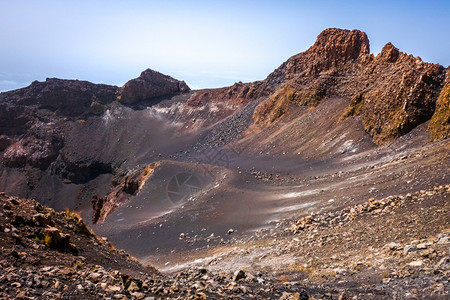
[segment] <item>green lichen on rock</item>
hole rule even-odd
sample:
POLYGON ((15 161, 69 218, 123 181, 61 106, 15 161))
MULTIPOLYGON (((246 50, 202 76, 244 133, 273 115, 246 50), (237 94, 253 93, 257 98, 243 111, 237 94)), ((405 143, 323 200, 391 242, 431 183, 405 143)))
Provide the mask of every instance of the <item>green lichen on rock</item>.
POLYGON ((441 92, 436 104, 436 108, 435 112, 432 117, 428 127, 428 131, 430 135, 430 141, 437 141, 445 139, 450 137, 450 82, 447 82, 441 92))
POLYGON ((273 123, 289 112, 289 106, 292 105, 314 107, 318 105, 325 96, 325 91, 318 89, 299 89, 290 85, 285 85, 277 90, 272 96, 258 105, 253 116, 255 124, 264 124, 268 125, 273 123))
POLYGON ((364 93, 362 92, 353 97, 351 102, 347 108, 344 112, 341 117, 341 120, 345 120, 352 117, 359 115, 362 105, 364 97, 364 93))

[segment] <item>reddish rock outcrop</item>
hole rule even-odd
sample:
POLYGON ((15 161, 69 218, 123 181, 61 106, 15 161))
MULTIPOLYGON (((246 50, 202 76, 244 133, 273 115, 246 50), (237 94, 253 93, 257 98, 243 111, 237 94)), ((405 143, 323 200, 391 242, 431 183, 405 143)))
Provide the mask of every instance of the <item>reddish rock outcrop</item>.
POLYGON ((205 89, 197 91, 190 97, 186 103, 187 105, 195 107, 205 105, 211 102, 225 102, 230 106, 241 107, 249 102, 255 98, 255 83, 246 83, 238 82, 233 85, 229 87, 220 88, 214 89, 205 89))
POLYGON ((92 221, 95 223, 101 222, 111 213, 117 208, 129 201, 131 196, 136 195, 142 188, 147 180, 150 178, 154 171, 159 165, 159 163, 153 163, 143 168, 136 169, 131 171, 121 178, 113 181, 113 186, 114 186, 108 194, 104 197, 93 196, 91 201, 93 209, 92 221))
POLYGON ((117 91, 117 100, 122 103, 127 104, 131 104, 145 100, 150 100, 161 97, 169 96, 190 91, 190 89, 184 81, 179 81, 171 77, 149 69, 147 69, 141 73, 139 77, 129 81, 117 91))
POLYGON ((358 92, 352 96, 360 95, 361 106, 359 114, 366 130, 373 138, 376 143, 381 144, 392 140, 407 133, 420 124, 430 119, 434 112, 436 103, 443 81, 444 68, 437 64, 424 63, 420 58, 400 52, 390 43, 385 46, 380 54, 364 67, 363 71, 356 80, 358 92))
POLYGON ((104 104, 114 101, 114 97, 117 87, 100 84, 94 84, 86 81, 74 80, 66 80, 54 78, 49 78, 44 82, 35 81, 28 87, 8 92, 2 93, 0 99, 4 99, 9 103, 14 103, 14 107, 21 106, 29 107, 30 106, 35 106, 40 109, 47 109, 69 117, 77 116, 83 113, 88 113, 93 102, 104 104))
POLYGON ((450 69, 447 69, 445 86, 443 88, 436 103, 436 109, 431 119, 428 129, 432 141, 436 141, 445 139, 450 137, 450 69))
POLYGON ((270 96, 255 109, 254 120, 257 125, 271 124, 288 112, 290 104, 315 106, 326 97, 338 97, 349 98, 353 100, 344 117, 360 116, 366 131, 371 135, 376 143, 383 144, 408 132, 418 125, 430 119, 433 114, 438 96, 444 80, 444 68, 437 64, 424 63, 421 59, 401 52, 390 43, 386 44, 380 54, 376 56, 369 54, 369 42, 365 33, 355 30, 327 29, 319 35, 315 44, 306 51, 292 57, 264 80, 254 93, 262 95, 269 91, 270 96))

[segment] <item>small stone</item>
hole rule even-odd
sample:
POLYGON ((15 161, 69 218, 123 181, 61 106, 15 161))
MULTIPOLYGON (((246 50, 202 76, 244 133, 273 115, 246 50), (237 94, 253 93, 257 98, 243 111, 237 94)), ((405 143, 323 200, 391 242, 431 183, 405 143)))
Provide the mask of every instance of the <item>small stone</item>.
POLYGON ((128 288, 127 287, 127 291, 132 292, 136 292, 140 291, 140 289, 137 284, 133 281, 132 280, 128 288))
POLYGON ((130 293, 134 298, 135 299, 141 300, 145 298, 145 294, 140 292, 134 292, 130 293))
POLYGON ((445 287, 443 283, 437 283, 432 286, 434 294, 435 293, 441 293, 445 292, 445 287))
POLYGON ((244 271, 240 270, 238 271, 236 271, 234 275, 234 279, 235 281, 239 281, 241 279, 245 279, 246 277, 246 275, 244 271))
POLYGON ((121 290, 121 287, 119 286, 108 286, 107 285, 106 290, 112 292, 117 292, 121 290))
POLYGON ((437 243, 440 244, 446 244, 450 243, 450 236, 444 236, 446 237, 441 237, 437 243))
POLYGON ((101 274, 97 273, 91 273, 88 277, 88 279, 92 280, 95 283, 97 283, 101 277, 101 274))
POLYGON ((425 243, 421 243, 417 245, 417 249, 421 250, 429 248, 427 247, 429 246, 425 243))
POLYGON ((450 257, 443 257, 436 265, 436 267, 444 267, 448 265, 450 265, 450 257))
POLYGON ((300 293, 290 293, 285 291, 285 293, 284 291, 279 299, 280 300, 299 300, 300 298, 300 293))
POLYGON ((388 245, 390 250, 392 251, 396 251, 401 249, 401 245, 398 243, 392 242, 388 245))
POLYGON ((432 257, 435 251, 434 249, 428 249, 421 251, 420 254, 422 257, 428 258, 432 257))
POLYGON ((414 267, 421 267, 423 265, 423 261, 421 260, 416 260, 418 261, 413 261, 408 264, 409 266, 414 267))
POLYGON ((334 272, 339 275, 343 275, 347 274, 347 270, 344 268, 337 268, 333 269, 334 272))
POLYGON ((227 233, 230 235, 234 233, 234 229, 230 228, 227 233))
POLYGON ((32 222, 37 225, 40 226, 48 226, 46 225, 53 226, 54 224, 54 222, 52 220, 50 215, 45 215, 41 213, 38 213, 32 216, 32 222))
POLYGON ((22 291, 20 292, 16 295, 16 299, 30 299, 27 297, 25 292, 22 291))
POLYGON ((416 247, 413 245, 406 245, 403 250, 404 254, 406 255, 408 253, 416 251, 416 247))
POLYGON ((347 300, 348 298, 346 294, 344 293, 343 293, 339 295, 338 300, 347 300))
POLYGON ((183 233, 181 233, 179 237, 180 241, 181 240, 185 238, 185 234, 183 233))
POLYGON ((66 267, 61 268, 63 269, 58 270, 57 274, 64 276, 70 276, 74 274, 76 274, 76 270, 72 268, 66 267))

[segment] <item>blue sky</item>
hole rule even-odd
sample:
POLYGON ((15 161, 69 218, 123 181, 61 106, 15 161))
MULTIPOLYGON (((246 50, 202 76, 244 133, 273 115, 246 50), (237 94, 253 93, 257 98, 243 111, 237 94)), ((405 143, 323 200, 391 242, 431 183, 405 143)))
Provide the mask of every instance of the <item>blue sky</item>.
POLYGON ((43 80, 47 77, 88 80, 97 83, 121 85, 130 79, 138 76, 143 69, 150 68, 186 81, 192 88, 217 87, 230 85, 237 81, 251 81, 263 79, 290 56, 303 51, 313 44, 317 36, 323 29, 331 27, 363 30, 369 35, 372 53, 378 53, 384 44, 391 42, 402 51, 419 56, 425 61, 439 63, 447 67, 450 63, 450 1, 266 1, 262 0, 170 1, 105 1, 62 1, 0 0, 0 92, 26 86, 34 80, 43 80))

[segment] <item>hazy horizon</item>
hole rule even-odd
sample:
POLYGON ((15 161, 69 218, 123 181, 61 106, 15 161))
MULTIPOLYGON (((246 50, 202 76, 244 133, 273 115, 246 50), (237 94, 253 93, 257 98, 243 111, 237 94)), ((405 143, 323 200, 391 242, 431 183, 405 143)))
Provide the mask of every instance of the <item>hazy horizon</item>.
POLYGON ((378 53, 387 42, 391 42, 402 51, 417 56, 428 62, 438 63, 447 67, 450 63, 450 41, 443 36, 450 28, 450 3, 443 1, 424 2, 420 1, 382 1, 367 3, 352 0, 341 3, 330 1, 305 2, 301 1, 281 1, 274 3, 267 1, 172 1, 168 3, 153 1, 92 1, 63 2, 57 1, 1 1, 0 20, 0 92, 27 86, 34 80, 42 81, 49 77, 86 80, 96 83, 120 85, 139 75, 141 71, 150 68, 186 82, 193 89, 227 86, 239 81, 246 82, 263 79, 277 67, 291 56, 309 48, 322 30, 331 27, 362 30, 368 34, 372 53, 378 53))

